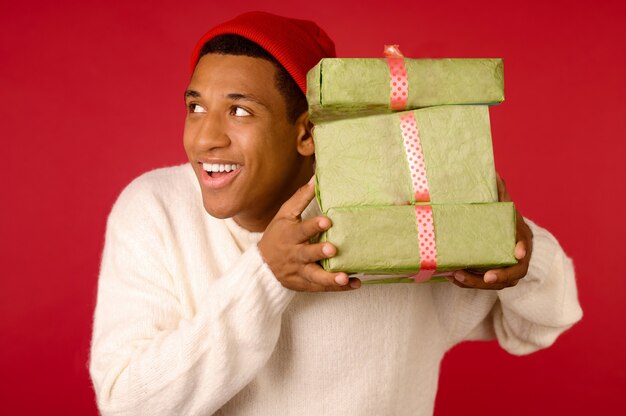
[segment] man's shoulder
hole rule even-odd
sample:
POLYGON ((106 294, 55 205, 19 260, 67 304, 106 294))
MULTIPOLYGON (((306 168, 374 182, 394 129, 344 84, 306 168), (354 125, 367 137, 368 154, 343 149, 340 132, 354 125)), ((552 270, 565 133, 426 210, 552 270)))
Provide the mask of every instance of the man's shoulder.
POLYGON ((187 164, 156 169, 142 174, 129 183, 120 194, 114 206, 114 210, 139 209, 149 210, 157 206, 168 208, 172 208, 201 202, 200 195, 192 168, 187 164))
POLYGON ((181 188, 187 190, 194 184, 194 174, 192 169, 188 163, 180 165, 155 169, 142 174, 133 180, 126 188, 150 190, 157 192, 164 190, 181 188))
POLYGON ((192 192, 194 183, 194 174, 188 163, 181 165, 155 169, 144 173, 132 180, 125 188, 122 193, 137 193, 160 194, 173 196, 178 192, 192 192))

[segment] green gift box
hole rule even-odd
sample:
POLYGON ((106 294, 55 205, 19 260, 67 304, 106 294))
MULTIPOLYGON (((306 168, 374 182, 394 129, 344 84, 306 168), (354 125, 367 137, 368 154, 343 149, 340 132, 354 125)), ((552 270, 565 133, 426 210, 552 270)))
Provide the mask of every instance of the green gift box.
MULTIPOLYGON (((307 96, 311 121, 315 122, 357 115, 367 115, 389 112, 391 91, 389 67, 385 59, 343 58, 324 58, 307 75, 307 96)), ((503 59, 482 59, 459 58, 455 59, 404 59, 408 82, 408 98, 406 110, 433 106, 455 104, 495 104, 504 101, 503 82, 503 59)))
MULTIPOLYGON (((315 143, 317 192, 319 204, 323 211, 333 207, 371 205, 407 205, 415 202, 411 173, 404 146, 400 118, 406 112, 332 121, 316 125, 313 132, 315 143)), ((422 146, 431 203, 435 204, 496 202, 498 198, 488 110, 488 106, 441 106, 412 111, 416 121, 422 146)))
MULTIPOLYGON (((332 208, 325 214, 332 220, 333 226, 320 237, 320 241, 329 241, 337 247, 337 256, 322 261, 324 270, 369 275, 391 275, 416 273, 420 268, 419 240, 415 206, 354 207, 332 208)), ((487 269, 512 265, 518 263, 514 257, 515 237, 515 208, 512 202, 483 204, 461 204, 431 205, 436 247, 437 272, 443 272, 461 269, 487 269)))

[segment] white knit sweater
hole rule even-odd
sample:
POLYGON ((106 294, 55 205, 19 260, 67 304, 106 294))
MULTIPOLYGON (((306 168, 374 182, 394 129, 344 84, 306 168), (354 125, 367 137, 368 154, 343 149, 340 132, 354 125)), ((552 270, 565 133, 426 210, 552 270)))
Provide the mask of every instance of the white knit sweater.
POLYGON ((461 340, 497 338, 501 346, 513 354, 525 354, 553 344, 557 336, 581 318, 572 264, 550 233, 530 223, 534 236, 534 247, 529 274, 516 287, 498 291, 465 290, 448 283, 369 285, 348 293, 297 293, 282 287, 261 259, 256 244, 263 234, 244 231, 232 219, 218 220, 204 212, 198 183, 189 165, 153 171, 138 178, 123 191, 109 217, 99 283, 90 366, 100 411, 105 415, 380 415, 430 415, 433 410, 440 362, 445 352, 461 340))

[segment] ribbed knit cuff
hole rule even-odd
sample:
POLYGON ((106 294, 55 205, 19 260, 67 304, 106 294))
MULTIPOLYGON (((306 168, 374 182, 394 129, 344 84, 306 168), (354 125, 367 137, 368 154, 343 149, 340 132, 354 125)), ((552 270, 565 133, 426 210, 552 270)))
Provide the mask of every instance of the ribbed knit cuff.
MULTIPOLYGON (((535 223, 525 218, 525 222, 527 223, 533 234, 533 249, 531 255, 528 271, 525 277, 521 279, 515 289, 521 288, 526 290, 515 290, 518 292, 529 290, 530 286, 541 285, 544 280, 548 278, 558 254, 564 255, 557 240, 545 229, 536 225, 535 223)), ((500 293, 506 296, 511 294, 512 290, 504 290, 500 293)))
MULTIPOLYGON (((502 290, 498 292, 509 330, 513 329, 519 345, 515 345, 516 339, 510 339, 508 349, 517 354, 524 354, 550 345, 559 334, 581 318, 582 312, 577 299, 577 293, 572 262, 563 251, 558 242, 548 231, 526 220, 534 234, 533 243, 533 250, 527 275, 514 287, 502 290)), ((499 334, 499 339, 504 335, 499 334)))
POLYGON ((292 290, 285 288, 275 276, 267 264, 262 257, 257 245, 255 244, 248 249, 246 253, 252 258, 255 263, 258 262, 260 263, 256 277, 260 285, 264 287, 267 292, 270 299, 276 306, 281 308, 281 312, 293 298, 296 292, 292 290))

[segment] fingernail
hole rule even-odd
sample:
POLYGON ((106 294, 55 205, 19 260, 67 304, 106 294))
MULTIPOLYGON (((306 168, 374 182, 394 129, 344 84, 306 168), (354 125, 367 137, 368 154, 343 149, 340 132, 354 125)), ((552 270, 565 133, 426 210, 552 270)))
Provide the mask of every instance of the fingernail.
POLYGON ((315 182, 315 175, 313 175, 309 181, 308 184, 314 184, 315 182))
POLYGON ((515 248, 515 258, 518 260, 520 260, 524 258, 526 254, 526 251, 523 245, 521 242, 517 244, 515 248))
POLYGON ((343 286, 347 284, 349 280, 347 275, 343 274, 339 274, 335 277, 335 281, 338 285, 343 286))
POLYGON ((457 281, 462 282, 465 280, 465 276, 463 274, 459 273, 455 273, 454 276, 454 277, 457 281))
POLYGON ((495 273, 491 272, 487 272, 484 276, 484 282, 487 283, 493 283, 497 281, 497 276, 495 273))
POLYGON ((330 256, 334 255, 334 247, 330 245, 326 244, 322 246, 322 251, 325 256, 330 257, 330 256))
POLYGON ((354 289, 357 289, 361 287, 361 281, 358 279, 354 279, 350 281, 350 287, 354 289))
POLYGON ((318 225, 321 229, 325 230, 330 227, 330 222, 328 218, 321 218, 318 223, 318 225))

